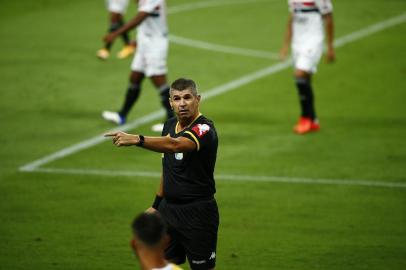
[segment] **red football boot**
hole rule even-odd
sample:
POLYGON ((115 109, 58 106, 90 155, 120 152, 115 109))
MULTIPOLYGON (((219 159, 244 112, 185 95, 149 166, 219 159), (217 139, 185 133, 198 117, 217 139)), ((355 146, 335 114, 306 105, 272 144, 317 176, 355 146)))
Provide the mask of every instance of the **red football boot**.
POLYGON ((305 134, 311 132, 315 132, 319 130, 320 128, 320 126, 318 120, 312 120, 311 118, 305 117, 300 117, 299 121, 298 122, 294 127, 294 132, 298 134, 305 134))
POLYGON ((315 120, 312 120, 311 127, 311 131, 314 132, 319 131, 320 129, 320 125, 318 120, 317 119, 313 119, 315 120))

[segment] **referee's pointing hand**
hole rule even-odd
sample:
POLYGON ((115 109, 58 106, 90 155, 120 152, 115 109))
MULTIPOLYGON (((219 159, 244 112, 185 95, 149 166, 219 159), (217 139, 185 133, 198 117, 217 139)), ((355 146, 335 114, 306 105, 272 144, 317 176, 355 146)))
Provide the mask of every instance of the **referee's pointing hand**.
POLYGON ((127 133, 120 131, 116 132, 112 132, 104 134, 104 137, 112 137, 112 140, 113 144, 119 147, 122 146, 127 146, 136 145, 139 141, 140 140, 138 135, 127 134, 127 133))

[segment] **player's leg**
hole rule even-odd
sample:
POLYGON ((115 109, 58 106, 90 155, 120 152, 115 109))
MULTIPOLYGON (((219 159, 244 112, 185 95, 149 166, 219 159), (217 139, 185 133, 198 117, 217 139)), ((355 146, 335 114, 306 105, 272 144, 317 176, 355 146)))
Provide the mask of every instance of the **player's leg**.
POLYGON ((139 95, 141 91, 141 86, 142 82, 145 77, 145 72, 146 64, 144 52, 145 47, 143 42, 140 42, 139 48, 136 53, 132 62, 131 67, 130 82, 128 87, 126 93, 125 99, 121 108, 118 112, 104 111, 102 115, 105 120, 110 121, 117 124, 124 124, 126 120, 128 114, 135 103, 138 99, 139 95))
MULTIPOLYGON (((129 1, 127 0, 107 0, 107 8, 109 12, 110 20, 110 26, 108 32, 113 32, 117 30, 124 25, 124 21, 123 16, 125 14, 129 1)), ((119 52, 118 57, 120 58, 124 58, 132 54, 133 54, 135 47, 130 43, 129 34, 126 32, 122 34, 125 45, 123 49, 119 52)), ((107 59, 110 54, 110 50, 113 44, 111 41, 110 43, 105 43, 105 47, 97 52, 97 56, 102 59, 107 59)))
MULTIPOLYGON (((123 24, 123 19, 122 14, 114 12, 110 12, 110 26, 108 30, 109 33, 113 32, 119 29, 123 24)), ((110 50, 112 45, 112 43, 107 43, 106 42, 105 47, 110 50)), ((128 38, 128 35, 127 36, 128 38)))
POLYGON ((298 122, 294 127, 294 131, 299 134, 304 134, 313 131, 317 131, 320 127, 318 121, 316 117, 316 113, 314 103, 314 95, 312 86, 311 82, 312 74, 309 72, 299 69, 295 69, 295 80, 300 102, 301 112, 301 116, 298 122))
MULTIPOLYGON (((166 112, 166 119, 173 118, 174 114, 169 101, 170 96, 169 93, 170 88, 167 82, 166 75, 155 75, 150 77, 151 80, 154 85, 155 86, 160 97, 161 103, 166 112)), ((152 131, 157 132, 162 132, 163 127, 163 123, 159 123, 155 124, 151 127, 152 131)))
MULTIPOLYGON (((163 37, 159 39, 155 39, 153 43, 146 49, 146 74, 151 80, 158 92, 161 100, 161 103, 164 108, 166 112, 166 117, 170 118, 174 116, 169 100, 169 86, 167 80, 167 63, 168 43, 168 39, 163 37)), ((164 125, 160 123, 153 125, 152 130, 156 132, 161 132, 164 125)))
MULTIPOLYGON (((115 31, 121 27, 122 25, 122 15, 119 13, 110 11, 109 13, 110 19, 110 25, 108 31, 110 33, 115 31)), ((101 59, 106 60, 110 55, 110 51, 113 44, 113 42, 108 42, 104 44, 104 47, 97 52, 97 57, 101 59)))
POLYGON ((296 69, 295 72, 295 81, 299 96, 301 108, 301 115, 302 117, 311 118, 312 120, 316 119, 316 115, 314 105, 314 96, 312 87, 311 82, 311 77, 312 77, 311 73, 304 71, 305 70, 296 69))
POLYGON ((303 48, 297 46, 293 46, 293 55, 295 70, 294 78, 299 97, 301 112, 301 116, 298 122, 294 127, 294 131, 299 134, 304 134, 313 131, 317 131, 320 127, 316 115, 313 89, 312 84, 312 75, 316 72, 317 66, 321 56, 322 46, 314 45, 314 47, 310 46, 303 48))
MULTIPOLYGON (((136 47, 136 43, 130 41, 129 32, 125 32, 121 34, 121 37, 123 41, 124 45, 122 49, 117 53, 117 57, 120 59, 122 59, 126 58, 130 56, 134 53, 136 47)), ((119 22, 120 27, 119 28, 125 23, 122 15, 119 22)))
POLYGON ((130 82, 128 87, 127 90, 124 102, 119 112, 120 116, 125 119, 126 119, 127 116, 131 109, 138 99, 139 95, 141 91, 141 85, 143 80, 145 76, 144 73, 136 71, 132 71, 130 77, 130 82))
POLYGON ((108 111, 104 111, 102 115, 105 120, 112 122, 119 125, 124 124, 129 113, 131 109, 138 99, 141 91, 141 85, 144 78, 144 73, 136 71, 132 71, 130 75, 130 82, 127 88, 125 98, 121 109, 117 112, 108 111))
POLYGON ((170 88, 167 82, 167 78, 165 74, 163 75, 155 75, 150 78, 156 88, 158 92, 160 97, 161 103, 165 110, 167 119, 171 118, 175 115, 174 114, 169 101, 170 96, 169 94, 170 88))

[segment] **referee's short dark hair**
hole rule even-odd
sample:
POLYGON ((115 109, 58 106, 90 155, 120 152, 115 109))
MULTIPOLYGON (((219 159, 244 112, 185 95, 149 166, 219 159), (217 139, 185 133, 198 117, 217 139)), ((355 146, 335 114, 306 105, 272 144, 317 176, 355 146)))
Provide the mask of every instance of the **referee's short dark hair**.
POLYGON ((172 90, 170 91, 175 90, 180 91, 189 89, 190 91, 191 89, 192 94, 196 96, 198 95, 197 85, 196 84, 193 80, 185 78, 179 78, 172 83, 170 89, 172 90))
POLYGON ((133 220, 132 225, 132 230, 135 236, 143 243, 147 246, 152 248, 158 245, 166 234, 167 230, 165 223, 158 213, 141 213, 133 220))

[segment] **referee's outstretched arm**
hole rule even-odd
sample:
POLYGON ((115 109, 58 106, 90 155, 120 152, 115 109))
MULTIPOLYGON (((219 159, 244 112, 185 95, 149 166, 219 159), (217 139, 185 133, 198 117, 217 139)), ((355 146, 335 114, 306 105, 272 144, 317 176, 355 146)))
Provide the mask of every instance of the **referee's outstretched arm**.
POLYGON ((173 138, 168 136, 154 137, 145 137, 141 135, 130 134, 120 131, 108 133, 103 136, 108 137, 112 137, 113 144, 119 147, 124 146, 131 146, 136 145, 152 151, 163 153, 171 153, 190 152, 195 150, 197 146, 193 141, 187 138, 183 137, 173 138))

